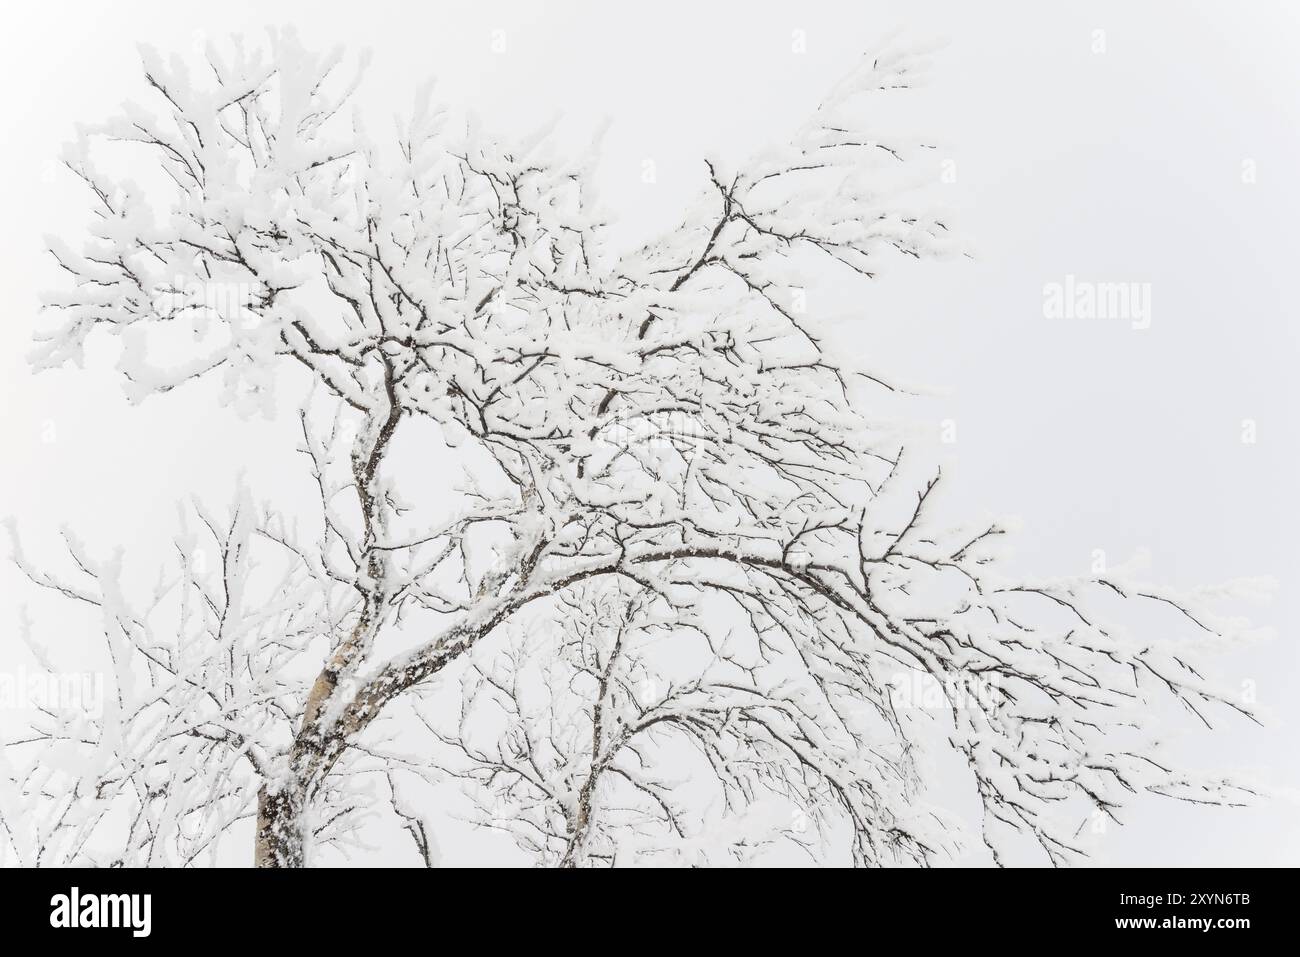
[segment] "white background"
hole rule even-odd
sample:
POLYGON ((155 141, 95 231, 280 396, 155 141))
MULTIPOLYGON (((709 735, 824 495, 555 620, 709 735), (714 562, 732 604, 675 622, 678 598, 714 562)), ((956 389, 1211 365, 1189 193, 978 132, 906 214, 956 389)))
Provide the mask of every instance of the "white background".
MULTIPOLYGON (((1296 647, 1300 465, 1296 426, 1298 337, 1295 286, 1300 210, 1300 11, 1280 3, 1041 4, 835 3, 367 3, 29 3, 6 9, 0 185, 4 223, 0 231, 0 515, 15 515, 34 544, 68 522, 100 552, 122 544, 145 573, 179 499, 192 492, 221 503, 240 468, 267 495, 295 464, 279 421, 239 421, 202 386, 129 407, 106 367, 32 375, 26 365, 41 289, 56 281, 40 238, 50 232, 76 241, 88 204, 56 160, 76 123, 105 120, 124 99, 146 99, 135 44, 192 55, 207 38, 293 22, 308 43, 372 48, 375 57, 362 95, 373 129, 408 106, 416 83, 435 75, 441 100, 476 111, 500 135, 522 134, 558 112, 576 142, 611 118, 600 179, 627 241, 672 226, 704 182, 703 156, 739 159, 795 126, 873 41, 896 27, 918 40, 947 39, 928 88, 916 95, 912 125, 943 144, 934 163, 957 173, 941 195, 975 257, 965 262, 898 267, 853 302, 835 302, 841 342, 883 373, 946 390, 917 410, 923 432, 951 418, 959 440, 944 449, 954 511, 1012 513, 1024 519, 1017 564, 1039 575, 1085 573, 1099 548, 1114 562, 1149 548, 1156 580, 1183 586, 1246 575, 1274 575, 1281 584, 1275 601, 1253 613, 1278 633, 1272 642, 1216 659, 1215 669, 1232 687, 1252 681, 1267 728, 1226 720, 1217 736, 1191 739, 1181 753, 1192 763, 1242 770, 1281 789, 1281 796, 1249 810, 1196 809, 1166 801, 1139 802, 1101 842, 1098 864, 1300 864, 1300 829, 1286 789, 1295 788, 1300 676, 1296 647), (1152 325, 1043 318, 1043 285, 1066 278, 1152 284, 1152 325), (1255 420, 1258 442, 1242 443, 1242 420, 1255 420), (643 183, 644 161, 654 161, 658 182, 643 183), (801 29, 807 53, 792 49, 801 29)), ((20 660, 13 624, 23 599, 16 576, 0 572, 0 669, 20 660)), ((75 656, 83 620, 43 619, 42 637, 75 656)), ((443 842, 447 864, 509 859, 508 848, 485 858, 474 841, 443 842)))

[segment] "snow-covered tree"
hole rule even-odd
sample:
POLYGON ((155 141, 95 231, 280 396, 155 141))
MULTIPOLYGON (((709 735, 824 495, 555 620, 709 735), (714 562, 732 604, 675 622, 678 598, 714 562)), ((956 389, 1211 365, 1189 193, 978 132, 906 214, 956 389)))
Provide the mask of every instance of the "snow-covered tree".
POLYGON ((1182 594, 1145 585, 1123 570, 1088 578, 1022 580, 1003 570, 1000 525, 955 526, 938 515, 937 479, 879 404, 892 385, 828 346, 803 291, 816 282, 865 284, 890 263, 953 253, 947 230, 911 177, 929 147, 869 129, 870 103, 905 91, 924 70, 925 56, 893 46, 865 59, 784 144, 733 168, 701 162, 701 192, 676 229, 630 252, 616 252, 590 186, 597 150, 567 158, 548 131, 506 146, 422 98, 393 141, 370 137, 349 101, 360 75, 341 52, 318 56, 285 32, 263 46, 212 48, 198 69, 144 54, 151 103, 84 133, 66 157, 98 214, 91 235, 76 248, 50 241, 68 282, 48 302, 60 321, 40 338, 40 368, 76 363, 94 338, 120 339, 120 373, 136 399, 218 376, 230 401, 251 411, 292 395, 316 511, 304 519, 241 494, 224 515, 190 505, 170 565, 151 594, 126 594, 118 553, 105 560, 69 535, 67 572, 47 571, 14 552, 31 581, 100 610, 114 673, 103 716, 52 712, 0 751, 0 818, 9 851, 24 863, 202 863, 229 828, 255 815, 258 865, 301 866, 319 845, 352 841, 365 814, 393 813, 428 863, 436 859, 435 823, 402 779, 463 779, 485 823, 508 831, 543 864, 743 862, 782 841, 820 857, 840 846, 859 864, 926 863, 954 852, 961 826, 937 794, 931 763, 955 755, 983 809, 982 836, 996 857, 1020 835, 1059 864, 1086 850, 1080 824, 1146 791, 1195 802, 1236 802, 1245 790, 1180 771, 1161 756, 1151 725, 1172 702, 1209 726, 1215 710, 1248 711, 1200 677, 1188 655, 1246 628, 1208 609, 1227 589, 1182 594), (393 464, 402 442, 432 446, 465 472, 456 501, 420 499, 428 477, 393 464), (463 669, 457 721, 426 714, 457 693, 431 678, 463 669), (101 170, 115 150, 128 157, 135 183, 101 170), (913 690, 925 684, 943 707, 918 707, 913 690))

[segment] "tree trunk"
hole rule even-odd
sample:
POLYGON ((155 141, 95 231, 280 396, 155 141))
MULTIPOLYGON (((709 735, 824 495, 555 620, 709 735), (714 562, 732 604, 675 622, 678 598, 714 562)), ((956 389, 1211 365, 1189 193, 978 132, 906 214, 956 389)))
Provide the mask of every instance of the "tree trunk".
POLYGON ((577 868, 583 859, 591 821, 592 797, 596 775, 592 774, 580 792, 577 813, 569 820, 569 832, 567 844, 558 866, 562 868, 577 868))
POLYGON ((304 864, 305 838, 302 821, 302 801, 293 791, 279 791, 271 794, 264 784, 259 790, 257 822, 255 841, 255 866, 269 868, 300 867, 304 864))

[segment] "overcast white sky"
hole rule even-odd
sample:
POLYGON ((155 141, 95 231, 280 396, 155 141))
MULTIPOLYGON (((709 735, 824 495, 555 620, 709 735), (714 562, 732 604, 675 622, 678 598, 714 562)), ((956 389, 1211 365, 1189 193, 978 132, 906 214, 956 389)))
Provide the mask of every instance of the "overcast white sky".
MULTIPOLYGON (((523 132, 558 112, 576 140, 612 119, 601 174, 604 197, 630 239, 673 224, 702 183, 704 155, 738 159, 793 127, 875 39, 897 27, 915 39, 949 41, 908 123, 943 144, 935 165, 956 172, 943 194, 975 256, 969 262, 895 268, 865 299, 834 304, 857 318, 840 326, 841 340, 883 372, 946 390, 919 411, 926 424, 954 421, 958 440, 946 449, 954 509, 1022 516, 1019 564, 1041 575, 1085 572, 1098 548, 1116 561, 1149 548, 1156 578, 1180 586, 1244 575, 1275 575, 1280 594, 1256 615, 1278 632, 1274 641, 1215 662, 1230 683, 1254 682, 1268 728, 1229 724, 1217 739, 1185 753, 1196 763, 1253 770, 1282 788, 1298 788, 1296 739, 1300 718, 1300 659, 1297 654, 1300 455, 1296 270, 1300 208, 1300 9, 1281 3, 751 3, 342 3, 29 3, 8 10, 0 77, 5 149, 0 152, 0 303, 0 515, 16 515, 33 538, 70 523, 95 545, 149 546, 170 517, 172 501, 195 490, 220 501, 240 467, 270 488, 289 461, 277 422, 241 422, 200 392, 129 406, 106 371, 31 375, 25 363, 41 288, 53 280, 40 238, 50 232, 76 237, 86 206, 55 160, 76 123, 103 120, 124 100, 143 98, 136 43, 189 54, 206 38, 293 22, 308 42, 372 48, 375 57, 362 97, 378 123, 409 105, 414 85, 432 75, 445 102, 472 109, 501 134, 523 132), (1043 285, 1066 279, 1151 284, 1151 325, 1043 318, 1043 285), (1255 420, 1258 441, 1241 442, 1243 419, 1255 420), (655 161, 657 183, 641 182, 644 160, 655 161), (793 31, 805 31, 806 54, 792 50, 793 31)), ((1195 810, 1168 802, 1141 804, 1102 842, 1098 864, 1300 864, 1300 833, 1293 804, 1282 798, 1250 810, 1195 810)), ((15 578, 0 574, 0 664, 14 650, 15 578)))

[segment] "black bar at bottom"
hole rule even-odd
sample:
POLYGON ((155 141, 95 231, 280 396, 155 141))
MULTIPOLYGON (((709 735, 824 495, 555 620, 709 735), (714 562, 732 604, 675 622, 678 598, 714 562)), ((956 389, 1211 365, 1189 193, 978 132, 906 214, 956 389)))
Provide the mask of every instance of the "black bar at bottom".
POLYGON ((862 871, 621 871, 614 873, 507 870, 312 870, 285 872, 234 870, 68 870, 0 870, 0 915, 7 933, 92 942, 92 936, 116 937, 122 945, 245 942, 251 946, 396 942, 386 936, 422 928, 447 947, 468 935, 501 944, 517 934, 535 944, 553 935, 622 932, 609 942, 628 942, 627 931, 649 935, 689 926, 692 947, 713 939, 733 947, 737 937, 794 932, 811 943, 829 932, 858 939, 852 948, 872 950, 887 931, 919 933, 927 946, 950 939, 955 943, 1117 941, 1182 944, 1194 938, 1227 948, 1287 933, 1296 874, 1290 869, 1146 869, 862 871))

